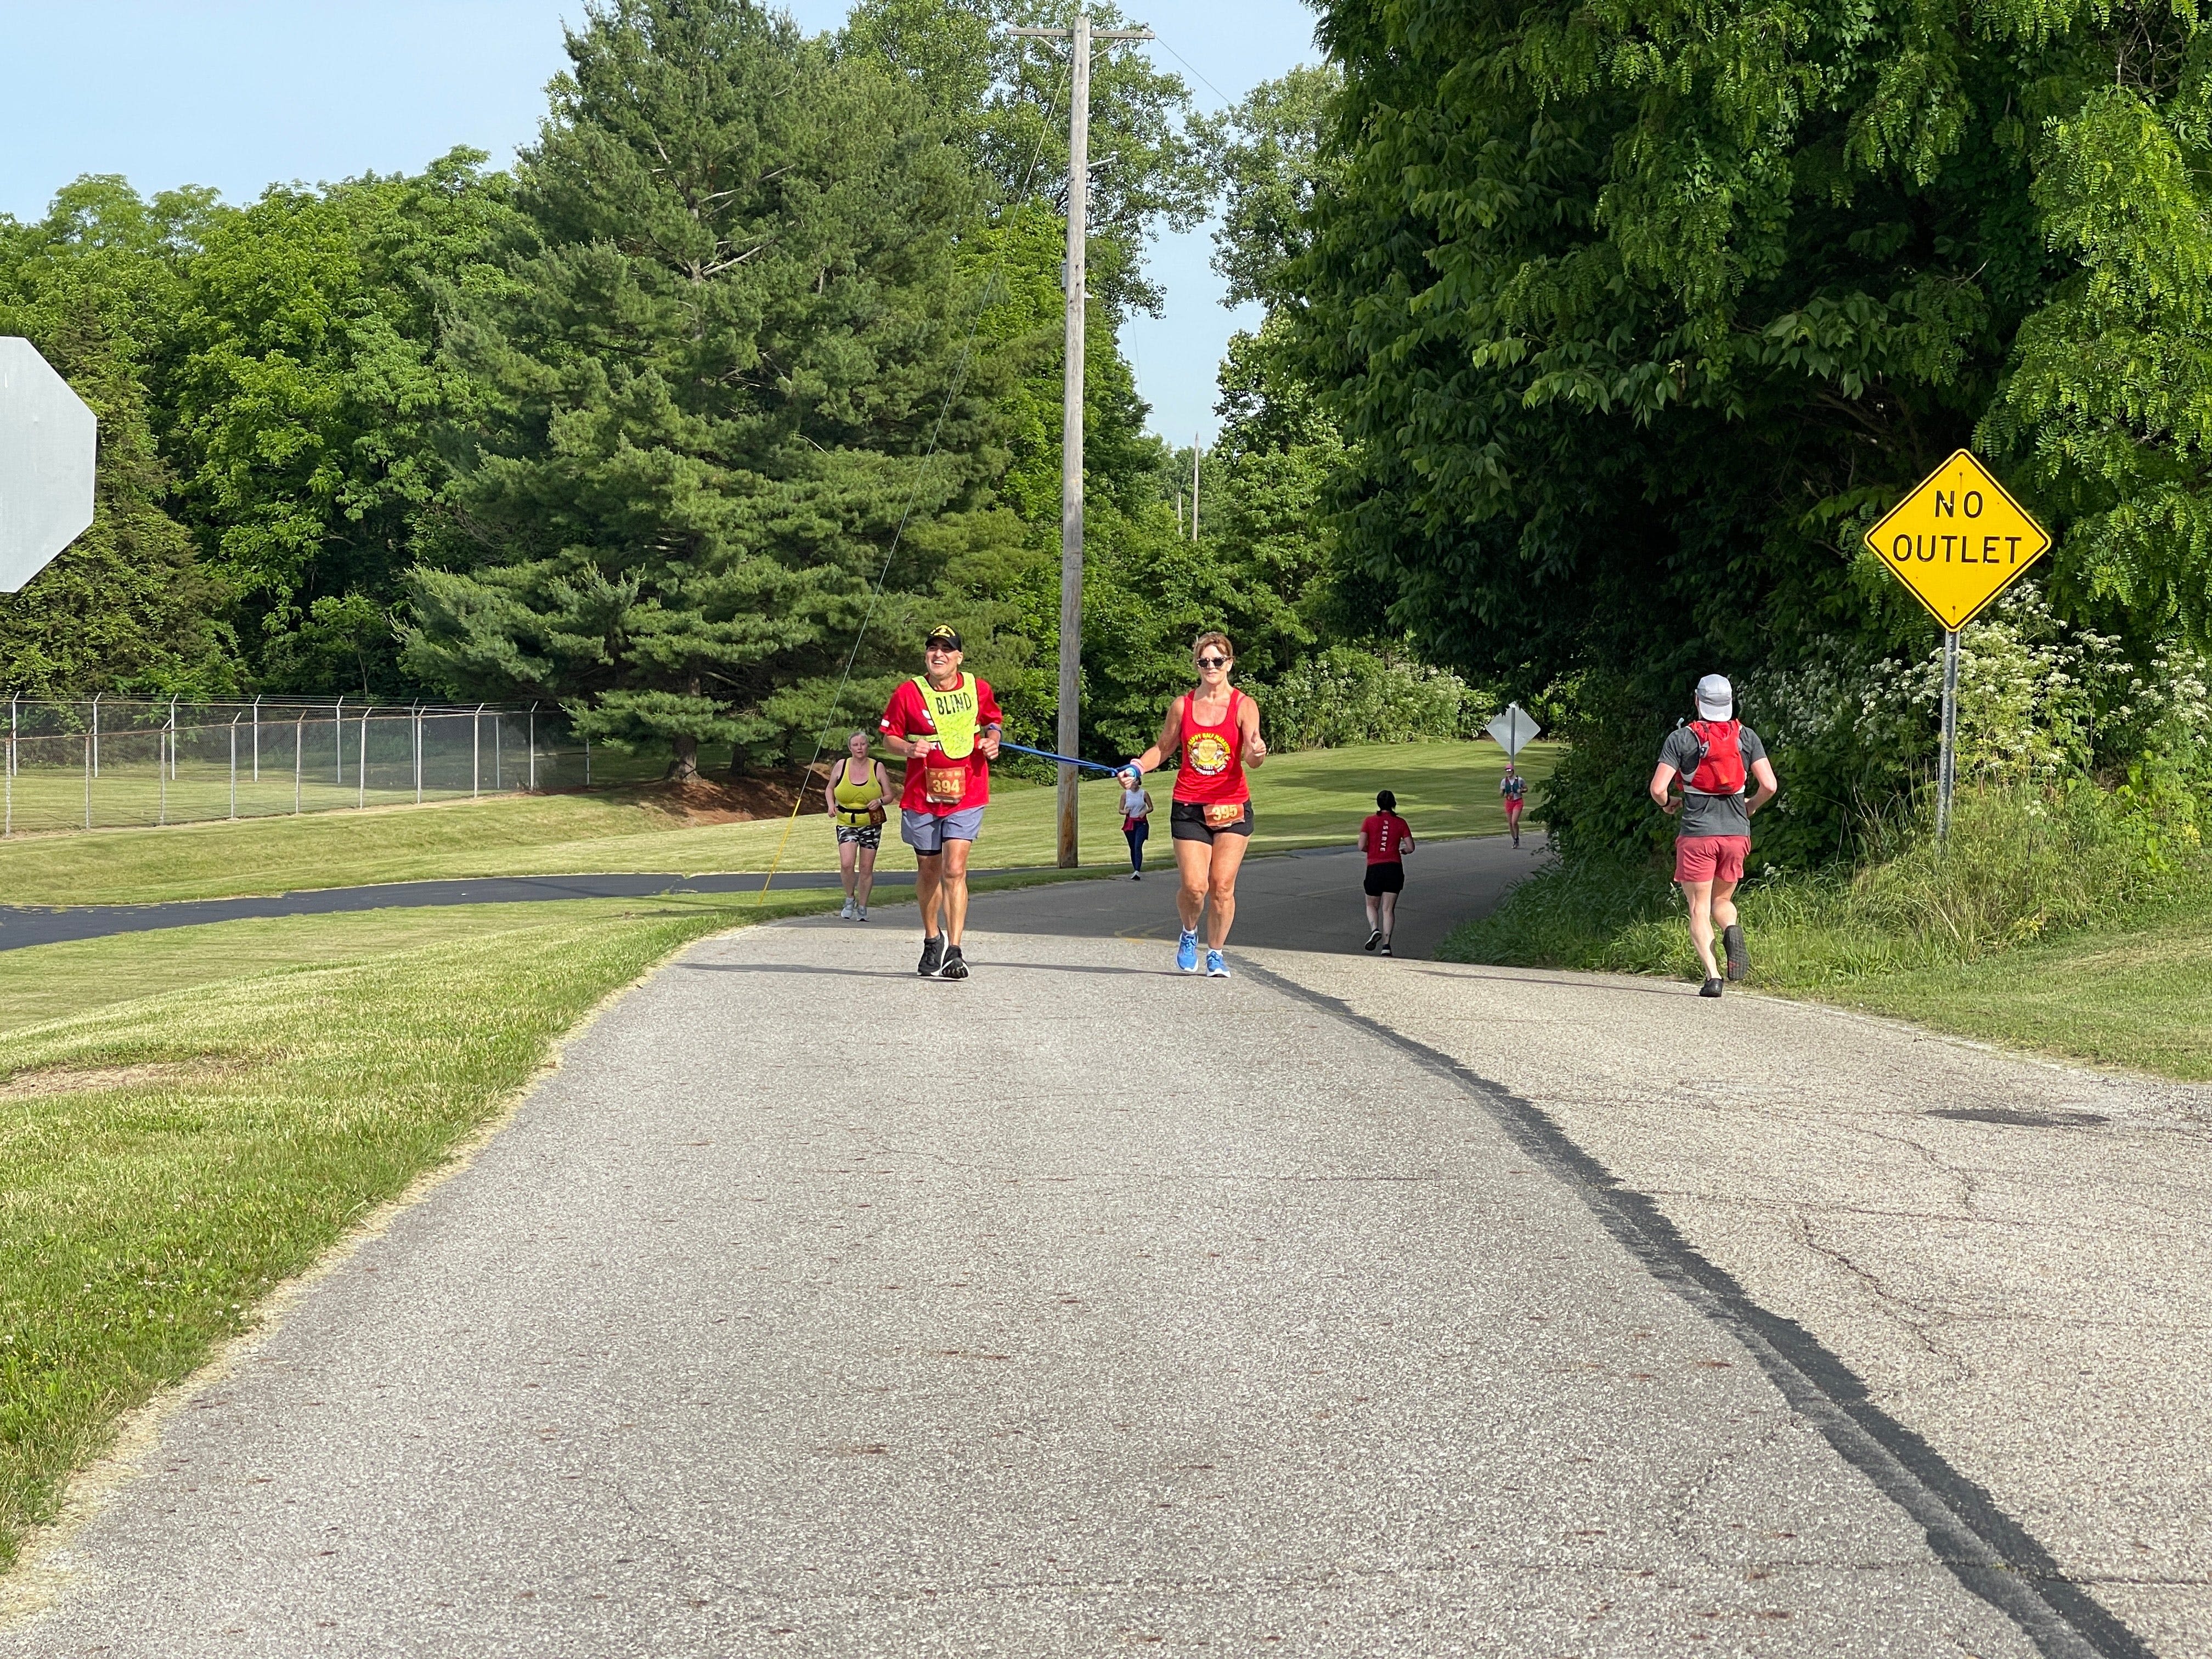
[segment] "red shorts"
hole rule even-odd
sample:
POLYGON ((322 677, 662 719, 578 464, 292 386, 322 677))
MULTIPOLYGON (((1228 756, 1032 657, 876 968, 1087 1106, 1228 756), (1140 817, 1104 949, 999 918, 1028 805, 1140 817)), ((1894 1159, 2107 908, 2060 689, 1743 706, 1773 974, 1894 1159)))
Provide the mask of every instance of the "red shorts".
POLYGON ((1750 837, 1740 836, 1680 837, 1677 842, 1674 879, 1679 883, 1714 881, 1735 882, 1742 878, 1747 857, 1750 849, 1750 837))

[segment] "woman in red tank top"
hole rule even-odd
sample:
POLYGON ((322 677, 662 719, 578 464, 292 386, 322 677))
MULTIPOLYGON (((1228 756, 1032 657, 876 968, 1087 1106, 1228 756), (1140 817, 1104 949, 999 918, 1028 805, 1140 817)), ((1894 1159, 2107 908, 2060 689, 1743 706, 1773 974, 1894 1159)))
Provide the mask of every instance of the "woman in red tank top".
POLYGON ((1170 752, 1181 756, 1170 809, 1170 830, 1181 877, 1177 899, 1182 927, 1176 964, 1185 974, 1199 971, 1198 928, 1203 915, 1206 928, 1206 970, 1209 977, 1229 977, 1224 951, 1235 912, 1235 881, 1252 834, 1253 813, 1246 769, 1261 766, 1268 751, 1260 732, 1257 704, 1228 683, 1234 650, 1224 634, 1207 631, 1194 642, 1193 653, 1199 684, 1170 705, 1158 742, 1127 766, 1139 775, 1158 768, 1170 752))

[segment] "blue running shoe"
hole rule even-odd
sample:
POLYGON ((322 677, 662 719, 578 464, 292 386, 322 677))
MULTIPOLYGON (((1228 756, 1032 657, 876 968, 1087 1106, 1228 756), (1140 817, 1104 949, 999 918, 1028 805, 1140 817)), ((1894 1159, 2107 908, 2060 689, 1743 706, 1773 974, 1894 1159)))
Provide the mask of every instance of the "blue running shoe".
POLYGON ((1181 934, 1176 954, 1176 964, 1180 971, 1186 974, 1195 974, 1199 969, 1199 948, 1195 932, 1186 930, 1181 934))
POLYGON ((1206 954, 1206 974, 1207 977, 1225 978, 1231 976, 1231 971, 1226 964, 1224 953, 1218 950, 1209 950, 1206 954))

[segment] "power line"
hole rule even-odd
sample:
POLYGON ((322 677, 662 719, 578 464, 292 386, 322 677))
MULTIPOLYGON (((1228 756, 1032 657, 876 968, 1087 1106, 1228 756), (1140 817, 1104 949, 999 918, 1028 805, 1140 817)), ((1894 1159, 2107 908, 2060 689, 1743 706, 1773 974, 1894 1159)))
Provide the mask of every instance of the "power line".
POLYGON ((1155 33, 1155 42, 1166 49, 1172 57, 1220 99, 1225 107, 1233 107, 1236 100, 1224 93, 1172 46, 1164 37, 1155 33))

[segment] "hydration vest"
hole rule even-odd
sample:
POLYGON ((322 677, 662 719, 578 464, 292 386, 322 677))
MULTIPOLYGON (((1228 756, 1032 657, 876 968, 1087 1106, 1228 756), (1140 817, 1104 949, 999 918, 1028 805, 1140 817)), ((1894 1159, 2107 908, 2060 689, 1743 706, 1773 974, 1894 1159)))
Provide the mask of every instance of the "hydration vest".
POLYGON ((1683 781, 1685 790, 1714 796, 1731 796, 1742 793, 1747 772, 1741 750, 1739 722, 1732 720, 1717 722, 1702 720, 1689 722, 1689 729, 1699 742, 1699 763, 1683 781))

